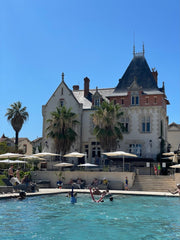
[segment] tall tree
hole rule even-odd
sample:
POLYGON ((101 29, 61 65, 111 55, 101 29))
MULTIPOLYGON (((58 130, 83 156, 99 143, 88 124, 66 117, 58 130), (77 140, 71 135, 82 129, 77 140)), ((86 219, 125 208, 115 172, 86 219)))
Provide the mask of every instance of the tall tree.
POLYGON ((4 115, 7 116, 8 121, 10 121, 13 128, 15 132, 15 142, 16 150, 18 150, 18 136, 21 129, 25 121, 28 119, 29 115, 27 111, 26 112, 26 107, 22 107, 22 103, 19 101, 10 105, 11 108, 7 108, 7 113, 4 115))
POLYGON ((96 113, 92 114, 92 118, 94 126, 94 133, 99 141, 101 146, 102 147, 104 151, 110 151, 117 148, 117 140, 122 139, 122 129, 123 127, 120 122, 120 117, 123 113, 120 110, 120 106, 111 102, 109 103, 105 101, 101 104, 101 106, 94 112, 96 113))
POLYGON ((64 106, 60 107, 57 107, 55 112, 51 112, 51 118, 46 121, 50 124, 49 125, 46 130, 48 131, 47 136, 52 138, 54 140, 56 151, 56 153, 60 153, 64 155, 67 151, 69 151, 72 144, 76 140, 77 134, 74 129, 79 122, 76 120, 77 116, 75 113, 71 112, 71 108, 68 109, 64 106))

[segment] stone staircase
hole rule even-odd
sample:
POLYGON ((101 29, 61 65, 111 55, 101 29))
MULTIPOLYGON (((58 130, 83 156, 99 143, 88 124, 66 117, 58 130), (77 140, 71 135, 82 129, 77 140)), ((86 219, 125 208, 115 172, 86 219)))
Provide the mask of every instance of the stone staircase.
POLYGON ((136 175, 134 183, 131 189, 129 190, 136 191, 144 191, 161 192, 167 192, 169 188, 169 190, 174 190, 176 187, 176 183, 173 176, 166 176, 158 175, 160 176, 150 175, 136 175))

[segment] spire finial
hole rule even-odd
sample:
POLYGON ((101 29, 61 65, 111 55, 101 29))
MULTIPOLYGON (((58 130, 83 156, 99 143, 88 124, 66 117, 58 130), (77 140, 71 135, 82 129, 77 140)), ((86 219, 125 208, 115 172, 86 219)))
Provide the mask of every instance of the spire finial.
POLYGON ((133 57, 135 57, 135 45, 133 45, 133 57))
POLYGON ((62 71, 62 82, 64 82, 64 73, 62 71))
POLYGON ((135 57, 135 32, 133 35, 133 57, 135 57))
POLYGON ((143 57, 145 53, 144 45, 144 41, 143 43, 143 57))

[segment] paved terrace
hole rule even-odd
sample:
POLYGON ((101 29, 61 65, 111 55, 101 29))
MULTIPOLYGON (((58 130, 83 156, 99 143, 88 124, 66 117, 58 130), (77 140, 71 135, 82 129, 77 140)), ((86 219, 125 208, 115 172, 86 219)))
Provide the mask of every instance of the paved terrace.
MULTIPOLYGON (((124 195, 128 195, 145 196, 149 196, 166 197, 179 197, 179 194, 174 194, 174 195, 169 192, 158 192, 136 191, 114 190, 110 190, 109 192, 113 194, 120 195, 120 194, 124 195)), ((40 191, 38 192, 30 193, 26 193, 26 197, 31 197, 45 195, 49 195, 66 193, 72 190, 70 189, 66 189, 48 188, 42 188, 38 190, 40 191)), ((13 192, 15 193, 10 193, 0 194, 0 200, 4 199, 15 198, 19 196, 19 193, 13 192)), ((74 190, 78 193, 82 193, 89 194, 89 190, 87 189, 76 189, 74 190)))

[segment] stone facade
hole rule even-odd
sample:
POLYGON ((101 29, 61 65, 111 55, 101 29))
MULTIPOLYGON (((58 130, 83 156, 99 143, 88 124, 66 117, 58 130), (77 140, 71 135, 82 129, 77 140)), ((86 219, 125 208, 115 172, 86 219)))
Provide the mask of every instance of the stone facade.
POLYGON ((71 146, 71 151, 87 152, 88 161, 93 163, 95 161, 95 157, 101 157, 102 149, 93 133, 93 125, 91 115, 95 110, 95 106, 99 106, 104 100, 120 104, 121 109, 124 113, 123 117, 119 120, 125 125, 126 130, 123 134, 123 140, 118 141, 118 146, 116 150, 120 150, 137 154, 139 157, 156 159, 157 154, 161 152, 159 139, 163 139, 165 144, 165 150, 168 144, 167 137, 168 119, 166 109, 167 104, 169 104, 165 94, 164 82, 162 88, 158 88, 157 71, 151 71, 145 59, 144 53, 139 55, 134 54, 134 57, 122 78, 119 81, 118 85, 114 88, 98 89, 89 89, 90 80, 86 77, 84 80, 84 89, 80 90, 78 85, 74 85, 71 91, 64 81, 64 74, 62 74, 62 81, 46 104, 42 106, 43 124, 43 136, 42 147, 43 151, 47 151, 54 152, 54 145, 52 139, 47 138, 47 119, 51 118, 51 112, 61 105, 65 105, 67 108, 71 107, 73 112, 78 115, 78 120, 80 123, 76 130, 78 137, 76 143, 71 146))
POLYGON ((170 149, 171 151, 175 151, 179 150, 180 152, 180 124, 177 124, 173 122, 174 123, 171 123, 168 127, 168 141, 171 147, 170 149))

